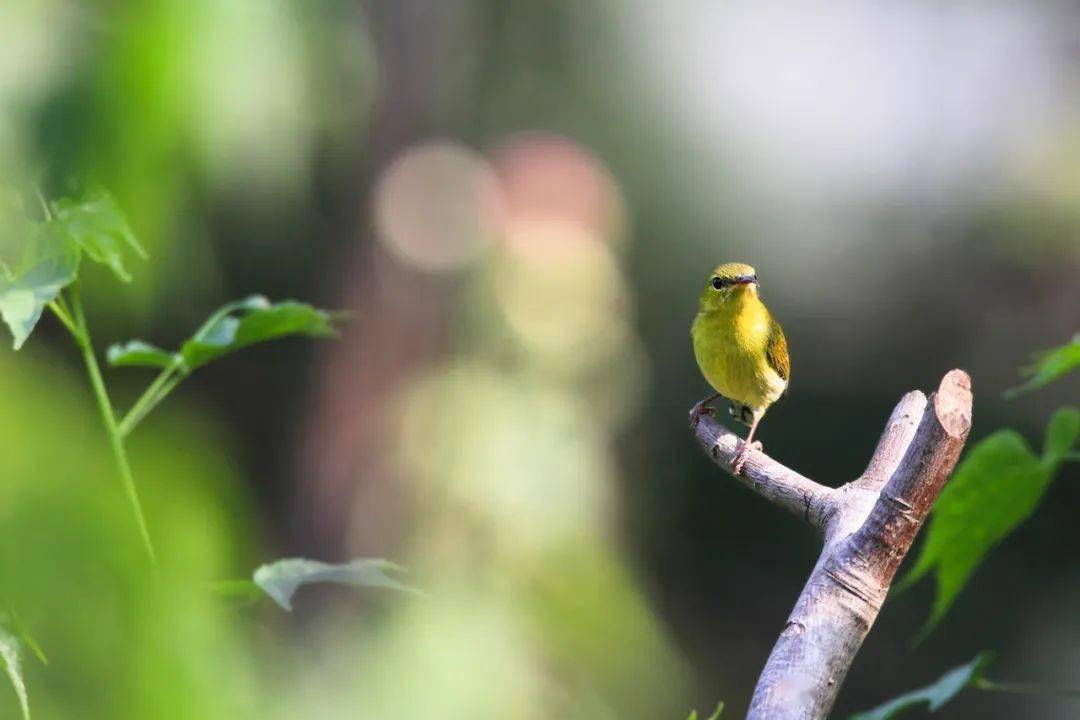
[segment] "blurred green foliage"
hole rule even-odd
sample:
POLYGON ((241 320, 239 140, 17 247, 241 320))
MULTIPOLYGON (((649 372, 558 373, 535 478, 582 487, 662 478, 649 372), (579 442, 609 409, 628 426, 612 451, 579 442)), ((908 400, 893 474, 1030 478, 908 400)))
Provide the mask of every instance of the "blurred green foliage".
MULTIPOLYGON (((169 354, 140 341, 110 348, 107 354, 113 364, 157 367, 162 371, 120 421, 100 371, 82 303, 78 272, 83 257, 110 268, 119 280, 130 283, 131 277, 124 266, 124 249, 147 257, 110 195, 100 190, 76 200, 65 198, 50 203, 35 186, 44 217, 38 223, 24 216, 15 224, 27 234, 12 243, 21 249, 22 260, 13 271, 5 263, 0 281, 0 315, 12 332, 16 351, 24 344, 47 306, 68 331, 83 357, 88 375, 129 501, 135 514, 148 555, 154 559, 153 547, 123 439, 186 377, 196 369, 230 353, 255 344, 292 335, 335 337, 332 314, 291 300, 273 305, 265 297, 255 296, 223 306, 204 323, 177 353, 169 354)), ((25 203, 8 203, 5 209, 25 207, 25 203)))
POLYGON ((206 585, 250 565, 250 501, 242 491, 222 433, 201 417, 184 412, 166 417, 131 442, 132 463, 148 479, 144 491, 147 508, 163 538, 158 571, 149 568, 114 476, 111 457, 87 390, 46 350, 36 348, 18 356, 0 354, 0 434, 6 442, 0 472, 0 600, 18 614, 49 656, 49 667, 26 664, 35 718, 215 718, 255 716, 247 689, 253 680, 244 634, 206 585))
MULTIPOLYGON (((1047 424, 1041 457, 1035 455, 1018 432, 1011 429, 998 430, 968 450, 934 504, 929 528, 916 564, 895 589, 900 592, 933 570, 936 578, 936 591, 932 611, 915 640, 919 643, 939 624, 988 552, 1034 513, 1063 462, 1079 459, 1073 451, 1080 437, 1080 411, 1068 406, 1055 412, 1047 424)), ((1075 692, 1056 693, 1042 688, 991 683, 981 676, 992 655, 984 652, 967 665, 952 669, 933 685, 906 694, 868 712, 855 715, 852 720, 887 720, 922 702, 927 702, 932 713, 966 686, 990 689, 1020 688, 1025 694, 1075 696, 1075 692)), ((1031 383, 1031 390, 1048 384, 1069 372, 1072 366, 1053 355, 1068 350, 1069 346, 1041 354, 1043 365, 1031 383)))
POLYGON ((22 650, 23 640, 8 628, 6 622, 0 624, 0 660, 15 692, 18 699, 24 720, 30 720, 29 702, 22 670, 22 650))
POLYGON ((987 553, 1034 513, 1065 457, 1080 437, 1080 412, 1071 407, 1056 412, 1048 424, 1042 457, 1034 455, 1020 434, 1013 430, 999 430, 971 447, 936 501, 918 560, 906 577, 897 585, 900 591, 934 570, 936 579, 936 593, 932 611, 918 637, 923 638, 940 622, 987 553))
MULTIPOLYGON (((14 211, 0 215, 0 221, 13 223, 22 236, 9 236, 7 247, 17 249, 18 263, 4 264, 5 277, 0 277, 0 315, 12 333, 16 351, 20 348, 33 330, 45 307, 56 300, 64 289, 76 281, 83 257, 109 268, 122 282, 130 282, 131 276, 125 268, 124 253, 133 251, 145 259, 146 255, 111 196, 100 189, 78 200, 65 197, 51 204, 39 194, 43 218, 37 223, 24 213, 20 218, 14 211)), ((23 197, 13 208, 23 209, 27 202, 23 197)), ((11 195, 16 192, 14 188, 4 188, 1 192, 11 195)), ((73 318, 64 318, 69 324, 73 318)))
POLYGON ((25 245, 25 249, 21 254, 22 260, 10 272, 10 278, 0 278, 0 316, 12 334, 14 349, 18 350, 27 340, 40 318, 45 307, 59 295, 63 288, 74 282, 77 276, 80 258, 80 249, 55 228, 49 225, 34 229, 35 237, 25 245))
POLYGON ((899 716, 921 704, 927 704, 929 712, 933 713, 951 700, 964 689, 977 685, 982 678, 987 667, 993 659, 993 653, 981 653, 968 663, 949 670, 932 684, 904 694, 887 702, 872 710, 852 715, 850 720, 890 720, 899 716))
POLYGON ((55 231, 72 242, 92 261, 108 266, 119 280, 130 283, 132 277, 125 266, 125 254, 132 251, 145 260, 148 256, 138 241, 111 195, 99 189, 79 199, 62 198, 52 203, 47 212, 46 223, 55 227, 55 231))
POLYGON ((1060 347, 1042 351, 1034 355, 1034 361, 1032 365, 1022 370, 1022 374, 1031 377, 1022 385, 1006 392, 1006 398, 1013 398, 1021 394, 1042 388, 1080 366, 1080 333, 1069 342, 1060 347))

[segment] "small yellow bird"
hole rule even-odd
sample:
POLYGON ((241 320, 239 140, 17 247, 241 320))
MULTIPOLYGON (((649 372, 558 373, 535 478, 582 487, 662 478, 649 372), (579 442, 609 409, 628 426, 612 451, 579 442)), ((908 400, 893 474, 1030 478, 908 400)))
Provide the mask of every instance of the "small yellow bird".
POLYGON ((695 422, 701 415, 715 412, 708 404, 722 396, 730 400, 732 417, 751 427, 733 464, 734 474, 739 474, 750 451, 755 445, 751 444, 758 425, 768 407, 786 392, 790 375, 790 363, 786 340, 781 328, 759 297, 756 271, 749 264, 727 263, 716 268, 700 297, 699 309, 691 329, 696 360, 704 376, 717 393, 694 405, 691 416, 695 422))

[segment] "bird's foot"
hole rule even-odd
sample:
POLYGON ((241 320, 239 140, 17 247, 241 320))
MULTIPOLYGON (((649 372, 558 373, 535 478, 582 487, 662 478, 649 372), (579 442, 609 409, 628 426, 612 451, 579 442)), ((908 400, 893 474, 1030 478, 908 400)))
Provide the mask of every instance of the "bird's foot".
POLYGON ((752 424, 754 417, 754 412, 749 406, 733 401, 729 407, 729 413, 733 419, 743 424, 748 426, 752 424))
POLYGON ((693 406, 689 414, 691 425, 696 425, 702 416, 707 415, 712 417, 715 413, 715 409, 708 405, 716 398, 710 397, 700 401, 693 406))
POLYGON ((752 443, 747 443, 742 440, 740 450, 732 464, 732 469, 733 475, 737 476, 741 474, 744 465, 751 451, 755 450, 760 451, 763 447, 761 441, 756 441, 752 443))

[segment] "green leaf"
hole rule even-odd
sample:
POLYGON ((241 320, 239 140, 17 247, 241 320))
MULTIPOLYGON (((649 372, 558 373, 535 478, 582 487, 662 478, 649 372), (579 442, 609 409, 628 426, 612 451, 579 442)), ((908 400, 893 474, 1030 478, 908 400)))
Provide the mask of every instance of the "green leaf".
POLYGON ((139 244, 111 195, 98 189, 80 200, 62 199, 52 203, 53 218, 51 223, 69 235, 92 261, 108 266, 121 281, 128 282, 132 279, 124 266, 125 249, 133 251, 145 260, 147 253, 139 244))
POLYGON ((44 208, 47 216, 44 222, 35 223, 26 219, 18 193, 0 192, 0 218, 11 217, 12 231, 5 227, 3 249, 7 255, 8 246, 18 245, 23 248, 23 259, 13 270, 10 259, 0 261, 0 315, 13 333, 15 349, 19 349, 33 330, 46 305, 57 297, 61 290, 76 279, 81 257, 85 254, 90 260, 108 266, 123 282, 131 279, 124 266, 125 248, 146 258, 146 253, 138 243, 111 196, 99 189, 80 200, 61 199, 44 208))
POLYGON ((24 720, 30 720, 30 713, 27 692, 22 672, 22 643, 16 633, 11 631, 4 622, 0 627, 0 659, 18 698, 24 720))
MULTIPOLYGON (((724 703, 720 702, 713 714, 709 716, 706 720, 720 720, 722 712, 724 708, 724 703)), ((693 710, 688 717, 687 720, 698 720, 697 710, 693 710)))
POLYGON ((0 316, 8 326, 14 338, 14 349, 19 350, 35 327, 46 305, 57 297, 63 288, 75 281, 78 271, 80 256, 79 247, 54 228, 44 225, 38 227, 34 235, 24 246, 23 258, 10 277, 0 277, 0 316))
POLYGON ((126 436, 191 373, 214 360, 248 346, 291 335, 315 337, 337 337, 335 323, 341 319, 342 313, 331 313, 294 300, 272 304, 263 296, 255 295, 220 307, 181 347, 178 352, 172 353, 140 340, 111 345, 106 354, 110 365, 153 367, 161 369, 159 376, 145 391, 119 423, 120 432, 126 436))
POLYGON ((172 353, 140 340, 131 340, 126 343, 113 345, 108 348, 106 356, 110 365, 118 367, 150 367, 165 368, 182 361, 181 355, 172 353))
POLYGON ((1071 371, 1080 365, 1080 332, 1071 339, 1071 341, 1060 347, 1040 352, 1033 355, 1033 364, 1021 370, 1021 375, 1030 377, 1023 385, 1005 391, 1005 398, 1011 399, 1017 396, 1043 387, 1071 371))
POLYGON ((284 610, 291 611, 292 596, 300 586, 315 583, 333 583, 352 586, 379 587, 415 593, 419 591, 389 576, 386 571, 404 572, 404 568, 383 559, 357 559, 347 563, 334 565, 312 560, 295 558, 281 560, 258 567, 253 576, 254 582, 284 610))
POLYGON ((850 720, 888 720, 897 717, 919 704, 926 703, 930 713, 934 712, 951 700, 962 690, 978 682, 982 677, 984 671, 993 658, 993 653, 983 652, 968 663, 949 670, 934 683, 925 687, 906 693, 871 710, 852 715, 850 720))
POLYGON ((256 295, 225 305, 214 313, 181 348, 178 353, 172 353, 140 340, 111 345, 107 352, 108 361, 115 366, 138 366, 166 368, 174 364, 185 375, 223 356, 252 345, 292 335, 315 337, 337 337, 334 325, 339 316, 304 303, 288 300, 273 305, 263 296, 256 295))
POLYGON ((184 343, 181 350, 186 371, 190 372, 223 356, 254 344, 291 335, 300 335, 312 337, 337 337, 333 315, 308 304, 290 301, 272 304, 263 296, 253 296, 244 300, 227 305, 212 316, 191 339, 184 343))
POLYGON ((0 278, 11 279, 18 250, 32 234, 31 229, 31 223, 26 216, 23 198, 16 188, 9 185, 0 185, 0 278))
POLYGON ((986 554, 1034 512, 1052 479, 1054 467, 1043 462, 1033 454, 1022 437, 1013 430, 1002 430, 991 435, 972 447, 958 467, 952 479, 945 487, 934 506, 926 538, 917 562, 897 588, 902 590, 933 570, 938 581, 931 615, 917 637, 923 639, 944 616, 986 554))
POLYGON ((1076 408, 1066 407, 1058 410, 1052 417, 1048 425, 1044 443, 1043 460, 1047 465, 1055 466, 1066 458, 1076 443, 1077 439, 1080 435, 1080 412, 1076 408))

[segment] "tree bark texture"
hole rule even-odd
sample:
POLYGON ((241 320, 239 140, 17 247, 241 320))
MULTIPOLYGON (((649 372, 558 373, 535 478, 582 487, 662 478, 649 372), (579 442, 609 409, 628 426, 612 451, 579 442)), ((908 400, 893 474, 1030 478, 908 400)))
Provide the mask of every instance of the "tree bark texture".
MULTIPOLYGON (((937 391, 927 399, 921 391, 906 394, 893 411, 864 474, 840 488, 825 487, 758 452, 752 452, 737 480, 758 494, 804 519, 823 534, 823 550, 760 675, 747 716, 749 720, 819 720, 828 717, 849 667, 878 614, 896 571, 956 464, 972 424, 972 398, 970 377, 959 369, 946 374, 937 391)), ((741 441, 706 415, 691 425, 697 440, 715 462, 730 473, 741 441)))

